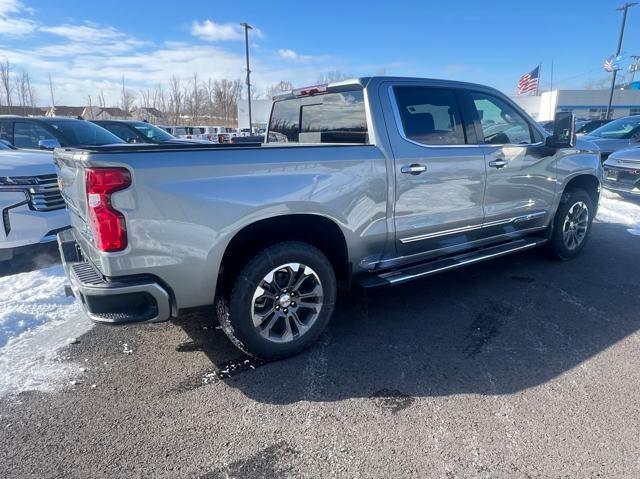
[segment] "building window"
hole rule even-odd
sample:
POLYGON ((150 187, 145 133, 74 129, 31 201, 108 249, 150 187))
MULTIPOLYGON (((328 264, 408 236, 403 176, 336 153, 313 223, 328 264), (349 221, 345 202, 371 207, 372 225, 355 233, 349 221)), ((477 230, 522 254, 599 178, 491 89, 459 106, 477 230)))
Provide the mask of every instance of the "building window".
MULTIPOLYGON (((590 108, 589 111, 589 119, 605 119, 606 117, 607 109, 606 107, 603 107, 599 108, 590 108)), ((611 112, 612 117, 613 115, 614 109, 612 107, 611 112)))

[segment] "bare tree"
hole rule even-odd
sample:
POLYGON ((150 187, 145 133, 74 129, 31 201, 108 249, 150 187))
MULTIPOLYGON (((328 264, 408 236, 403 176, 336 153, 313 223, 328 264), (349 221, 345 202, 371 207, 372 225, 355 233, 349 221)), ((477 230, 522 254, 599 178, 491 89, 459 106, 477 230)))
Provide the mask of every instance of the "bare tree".
POLYGON ((191 88, 190 94, 184 96, 188 99, 189 113, 194 121, 201 116, 206 96, 206 94, 203 90, 200 82, 197 73, 193 73, 191 81, 190 90, 191 88))
POLYGON ((237 103, 241 96, 243 85, 240 79, 233 80, 223 79, 212 82, 213 105, 214 104, 213 112, 215 116, 222 118, 225 123, 229 125, 237 119, 237 103))
POLYGON ((134 96, 129 89, 126 88, 124 74, 122 77, 121 100, 120 105, 121 109, 126 112, 130 112, 134 105, 135 100, 134 96))
POLYGON ((173 75, 170 79, 169 84, 169 110, 171 111, 173 118, 173 123, 178 124, 180 117, 182 113, 183 99, 183 93, 180 80, 177 76, 173 75))
POLYGON ((95 119, 95 117, 93 109, 92 98, 90 94, 88 94, 87 97, 88 113, 89 119, 95 119))
POLYGON ((7 106, 11 107, 13 104, 12 100, 13 92, 14 87, 12 79, 12 66, 7 58, 4 63, 0 63, 0 82, 2 83, 2 87, 4 91, 5 101, 7 106))
POLYGON ((165 93, 164 88, 162 84, 158 84, 155 89, 154 96, 153 108, 160 110, 163 114, 167 112, 166 96, 165 93))
POLYGON ((27 116, 27 108, 35 106, 35 91, 32 85, 29 73, 24 69, 22 69, 19 74, 14 76, 15 89, 17 93, 19 106, 23 107, 23 114, 27 116))
POLYGON ((150 89, 145 89, 147 90, 140 90, 141 106, 144 108, 151 108, 152 103, 153 99, 152 97, 153 93, 150 89))
POLYGON ((54 88, 54 86, 52 78, 51 73, 48 73, 48 80, 50 93, 51 107, 55 108, 54 88))
POLYGON ((103 90, 100 90, 100 92, 98 96, 98 103, 100 108, 103 109, 106 107, 106 101, 103 90))
POLYGON ((281 80, 281 81, 266 88, 265 93, 265 97, 270 100, 275 96, 281 93, 290 91, 294 89, 294 85, 290 82, 285 80, 281 80))
POLYGON ((353 76, 353 75, 343 73, 339 70, 335 70, 324 73, 324 74, 319 76, 317 81, 321 84, 330 83, 339 81, 344 80, 353 76))

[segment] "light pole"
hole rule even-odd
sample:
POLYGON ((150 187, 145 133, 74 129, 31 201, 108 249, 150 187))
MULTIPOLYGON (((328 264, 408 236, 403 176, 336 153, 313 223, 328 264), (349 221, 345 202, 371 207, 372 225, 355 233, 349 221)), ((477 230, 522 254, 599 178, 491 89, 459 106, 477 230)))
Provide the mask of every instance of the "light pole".
MULTIPOLYGON (((622 44, 628 9, 638 4, 635 2, 628 2, 615 10, 619 11, 623 11, 623 17, 618 41, 617 48, 615 55, 614 60, 620 55, 622 44)), ((613 68, 613 73, 608 104, 606 115, 605 119, 610 120, 610 115, 617 73, 617 69, 613 68)))
POLYGON ((244 27, 245 35, 246 64, 246 79, 247 89, 248 105, 249 127, 250 133, 252 133, 252 121, 251 98, 250 70, 249 55, 248 30, 253 28, 247 23, 241 23, 240 25, 244 27))

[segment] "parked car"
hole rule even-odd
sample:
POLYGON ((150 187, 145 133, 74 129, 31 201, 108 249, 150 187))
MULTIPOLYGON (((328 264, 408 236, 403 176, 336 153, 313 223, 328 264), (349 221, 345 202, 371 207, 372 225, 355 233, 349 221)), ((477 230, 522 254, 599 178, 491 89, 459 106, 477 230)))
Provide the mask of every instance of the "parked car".
POLYGON ((601 152, 602 160, 605 161, 612 152, 634 146, 640 146, 640 115, 635 115, 614 120, 594 130, 589 134, 584 136, 583 138, 597 145, 601 152))
POLYGON ((0 225, 0 261, 7 261, 13 258, 15 253, 32 245, 54 241, 58 232, 69 225, 69 217, 65 209, 65 204, 60 194, 51 152, 21 151, 0 142, 0 210, 2 218, 0 225))
POLYGON ((598 206, 602 172, 597 147, 576 137, 571 113, 557 113, 554 134, 550 136, 507 96, 487 86, 438 80, 372 77, 303 89, 277 97, 273 104, 266 145, 196 145, 173 152, 171 146, 148 155, 148 146, 56 150, 55 157, 65 197, 71 211, 73 228, 59 234, 59 243, 70 284, 90 317, 104 323, 164 321, 190 308, 216 304, 220 326, 234 344, 248 354, 265 359, 283 358, 301 351, 317 340, 332 316, 338 285, 346 289, 355 284, 368 288, 394 285, 546 244, 553 257, 564 260, 576 257, 585 247, 598 206), (496 127, 487 135, 479 120, 496 127))
POLYGON ((612 153, 604 163, 604 176, 603 185, 608 189, 617 192, 623 196, 636 197, 640 196, 640 147, 621 150, 612 153))
POLYGON ((581 121, 576 123, 576 135, 585 135, 589 134, 598 128, 610 122, 612 120, 598 119, 591 120, 587 120, 581 121))
POLYGON ((94 120, 93 123, 109 131, 123 140, 128 143, 172 144, 179 144, 192 143, 188 140, 178 139, 164 130, 151 124, 140 121, 110 120, 94 120))
POLYGON ((88 121, 75 119, 51 117, 34 117, 0 116, 0 139, 4 140, 16 147, 22 149, 37 149, 52 150, 57 147, 95 146, 124 143, 121 139, 104 129, 88 121))
POLYGON ((239 136, 231 138, 230 141, 231 144, 259 144, 264 142, 264 136, 260 135, 247 136, 239 136))

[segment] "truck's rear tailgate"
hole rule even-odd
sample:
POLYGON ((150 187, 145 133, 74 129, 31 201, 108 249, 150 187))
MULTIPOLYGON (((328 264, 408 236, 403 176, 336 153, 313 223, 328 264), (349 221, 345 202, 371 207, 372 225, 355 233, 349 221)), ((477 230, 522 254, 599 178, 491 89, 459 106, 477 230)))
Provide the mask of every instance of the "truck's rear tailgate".
POLYGON ((86 154, 78 151, 74 151, 56 150, 54 159, 57 169, 61 193, 67 205, 71 218, 71 224, 80 232, 85 231, 86 227, 87 209, 87 202, 85 180, 85 164, 86 154))

